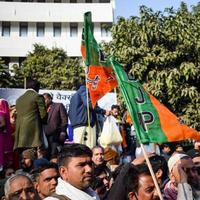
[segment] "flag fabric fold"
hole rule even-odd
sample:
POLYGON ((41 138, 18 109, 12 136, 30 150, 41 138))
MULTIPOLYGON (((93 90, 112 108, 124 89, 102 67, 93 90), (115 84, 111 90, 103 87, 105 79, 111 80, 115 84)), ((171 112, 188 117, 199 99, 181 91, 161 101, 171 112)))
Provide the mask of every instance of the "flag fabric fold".
POLYGON ((138 138, 141 143, 149 143, 147 142, 155 143, 159 143, 177 141, 189 139, 200 140, 200 132, 199 132, 184 125, 179 122, 176 116, 163 105, 154 97, 146 92, 142 85, 138 81, 126 74, 126 73, 120 65, 114 58, 110 58, 111 63, 117 79, 118 80, 118 84, 120 88, 133 122, 136 133, 138 138))
POLYGON ((88 12, 84 14, 84 26, 82 36, 81 51, 83 60, 85 64, 88 68, 87 75, 87 85, 89 92, 92 104, 94 108, 97 102, 97 101, 107 93, 113 90, 117 85, 117 81, 115 76, 110 62, 109 59, 106 59, 98 44, 95 39, 93 35, 93 26, 91 18, 91 12, 88 12))

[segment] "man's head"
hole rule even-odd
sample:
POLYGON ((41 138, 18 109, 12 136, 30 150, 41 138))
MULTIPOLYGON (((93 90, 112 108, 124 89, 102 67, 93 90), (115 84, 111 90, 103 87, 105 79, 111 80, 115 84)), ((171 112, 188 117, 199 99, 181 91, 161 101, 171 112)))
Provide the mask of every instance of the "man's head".
POLYGON ((78 90, 81 86, 86 85, 85 78, 86 77, 81 77, 83 76, 79 77, 75 80, 74 87, 75 90, 78 90))
POLYGON ((28 150, 24 150, 22 153, 22 157, 21 164, 23 169, 27 169, 27 170, 32 168, 33 166, 33 162, 36 158, 36 151, 35 151, 32 149, 26 149, 28 150))
POLYGON ((104 151, 103 147, 99 146, 96 146, 92 148, 92 159, 93 163, 97 166, 102 165, 104 162, 104 151))
POLYGON ((176 152, 180 153, 184 153, 184 150, 182 145, 181 144, 177 144, 175 150, 176 152))
MULTIPOLYGON (((191 158, 187 155, 185 154, 181 154, 177 153, 173 155, 172 155, 168 161, 168 166, 170 175, 170 179, 173 179, 173 169, 177 163, 180 163, 181 168, 184 170, 187 176, 187 180, 190 185, 196 188, 199 184, 197 171, 191 158)), ((175 181, 177 180, 172 180, 175 181)))
POLYGON ((15 174, 15 172, 13 168, 11 167, 9 167, 5 169, 5 178, 7 179, 11 177, 11 176, 15 174))
POLYGON ((45 100, 45 104, 47 108, 52 104, 52 96, 48 93, 44 93, 43 96, 45 100))
POLYGON ((200 150, 195 149, 192 151, 188 151, 187 154, 191 157, 194 164, 196 168, 198 174, 198 178, 200 182, 200 150))
POLYGON ((126 194, 128 200, 159 200, 159 199, 153 180, 151 176, 148 168, 145 164, 141 164, 141 165, 134 166, 129 169, 124 177, 124 182, 126 194))
POLYGON ((58 155, 56 154, 52 155, 51 154, 50 161, 52 163, 58 164, 58 155))
POLYGON ((93 180, 91 184, 91 188, 96 191, 100 198, 100 199, 104 199, 102 198, 105 197, 106 192, 109 190, 110 186, 110 172, 106 166, 100 165, 102 166, 96 166, 98 167, 94 168, 94 176, 93 180))
POLYGON ((195 141, 194 145, 194 149, 199 150, 200 150, 200 141, 195 141))
POLYGON ((150 156, 149 160, 152 166, 153 170, 155 174, 159 184, 161 185, 165 179, 166 180, 168 177, 168 169, 167 162, 164 157, 157 155, 155 155, 151 157, 150 156))
POLYGON ((198 174, 195 166, 191 158, 189 157, 181 159, 181 163, 182 167, 186 173, 187 175, 187 180, 189 184, 195 188, 198 188, 199 187, 198 174))
POLYGON ((119 105, 112 105, 111 108, 111 112, 112 114, 116 119, 119 115, 120 109, 119 105))
POLYGON ((55 188, 56 190, 58 175, 59 177, 58 170, 56 164, 50 163, 48 164, 46 164, 39 168, 35 170, 34 170, 33 174, 34 178, 34 182, 35 188, 37 191, 41 199, 43 199, 49 196, 51 196, 51 194, 55 193, 55 188))
POLYGON ((59 155, 58 160, 59 170, 61 178, 65 181, 77 188, 81 190, 84 190, 88 188, 92 180, 93 169, 92 166, 92 152, 90 148, 85 145, 81 144, 66 144, 62 149, 59 155))
POLYGON ((163 144, 161 147, 163 152, 167 154, 170 153, 171 149, 169 145, 167 144, 163 144))
POLYGON ((27 79, 27 81, 26 88, 29 89, 33 89, 37 92, 39 92, 40 87, 40 83, 38 81, 31 78, 27 79))
POLYGON ((105 188, 107 189, 105 190, 108 190, 110 185, 109 182, 110 184, 110 173, 106 167, 104 166, 99 166, 95 168, 94 171, 94 177, 97 177, 102 180, 103 183, 105 188))
POLYGON ((17 175, 11 176, 6 182, 4 187, 5 197, 3 197, 3 199, 8 200, 16 200, 20 199, 25 200, 36 200, 37 194, 35 190, 32 182, 30 178, 29 177, 24 175, 19 174, 17 175))

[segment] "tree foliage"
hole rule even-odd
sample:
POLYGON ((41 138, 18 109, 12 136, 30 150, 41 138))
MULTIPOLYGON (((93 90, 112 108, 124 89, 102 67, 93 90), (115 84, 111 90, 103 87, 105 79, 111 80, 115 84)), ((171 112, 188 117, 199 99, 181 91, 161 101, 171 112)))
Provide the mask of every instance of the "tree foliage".
POLYGON ((181 3, 180 8, 176 10, 169 8, 162 12, 153 12, 153 10, 144 6, 140 8, 140 17, 131 17, 127 20, 121 17, 113 27, 112 30, 112 34, 113 40, 109 43, 104 45, 104 49, 108 54, 115 55, 119 62, 124 66, 125 70, 132 74, 141 81, 147 90, 156 97, 181 119, 185 123, 194 128, 200 131, 200 4, 196 6, 193 6, 192 11, 189 11, 186 4, 181 3))
POLYGON ((24 78, 21 77, 31 77, 35 78, 41 82, 41 87, 47 89, 73 90, 75 86, 76 81, 82 76, 84 76, 84 72, 79 58, 69 58, 63 50, 57 48, 49 49, 41 45, 35 44, 33 52, 30 52, 27 57, 22 64, 22 67, 15 66, 14 69, 15 76, 14 77, 17 81, 18 85, 16 86, 21 86, 24 78))
POLYGON ((1 57, 0 59, 0 87, 4 87, 6 88, 10 86, 11 84, 10 80, 11 76, 10 75, 8 65, 7 67, 2 59, 1 57))

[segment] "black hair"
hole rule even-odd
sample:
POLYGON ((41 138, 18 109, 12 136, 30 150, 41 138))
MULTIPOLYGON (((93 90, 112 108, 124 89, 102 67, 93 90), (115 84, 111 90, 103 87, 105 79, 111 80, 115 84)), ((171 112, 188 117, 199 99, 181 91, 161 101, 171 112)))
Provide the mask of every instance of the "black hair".
POLYGON ((139 177, 142 175, 150 175, 150 172, 146 164, 140 164, 142 165, 132 166, 131 166, 124 177, 123 182, 123 183, 125 187, 125 188, 126 195, 127 197, 130 192, 134 192, 134 193, 138 192, 139 186, 139 177))
POLYGON ((58 171, 58 166, 54 163, 49 163, 51 162, 47 163, 46 163, 37 168, 33 169, 31 172, 31 176, 33 180, 33 181, 37 181, 41 173, 47 169, 56 169, 54 170, 58 171))
POLYGON ((111 178, 111 174, 108 167, 105 165, 101 165, 94 168, 94 176, 96 177, 102 174, 104 172, 107 176, 108 174, 108 178, 111 178))
POLYGON ((111 108, 111 110, 116 109, 120 110, 120 106, 118 105, 112 105, 111 108))
POLYGON ((103 180, 97 177, 94 177, 91 183, 90 187, 94 190, 95 190, 100 187, 103 187, 105 193, 106 190, 106 187, 104 185, 103 180))
POLYGON ((27 90, 28 88, 33 89, 38 92, 40 88, 40 84, 39 81, 36 80, 31 78, 28 78, 27 81, 26 86, 27 90))
POLYGON ((183 147, 183 145, 179 144, 178 144, 174 147, 177 149, 179 147, 183 147))
POLYGON ((162 150, 163 149, 166 147, 170 147, 169 148, 171 147, 166 143, 163 144, 160 146, 162 150))
POLYGON ((0 179, 2 179, 6 178, 5 175, 6 177, 7 170, 12 169, 14 170, 12 171, 15 171, 13 166, 9 166, 5 168, 0 172, 0 179))
POLYGON ((75 90, 77 90, 81 87, 79 86, 86 85, 85 77, 79 77, 76 81, 75 79, 74 87, 75 85, 75 90))
POLYGON ((68 144, 64 145, 59 154, 58 159, 58 163, 59 167, 68 164, 69 159, 73 157, 85 156, 92 157, 92 152, 90 148, 83 144, 75 143, 73 144, 68 144))
POLYGON ((55 153, 51 155, 49 160, 56 158, 58 158, 58 152, 55 153))
POLYGON ((115 181, 117 177, 120 173, 122 168, 123 168, 124 164, 120 164, 120 165, 116 167, 114 171, 110 172, 112 173, 112 177, 114 181, 115 181))
POLYGON ((151 157, 150 156, 149 160, 152 166, 154 173, 158 172, 159 169, 161 169, 163 173, 162 177, 162 181, 166 180, 168 177, 168 167, 167 162, 163 156, 156 155, 151 157))
POLYGON ((102 146, 98 145, 97 145, 92 148, 92 152, 95 150, 93 149, 98 149, 98 148, 102 149, 102 150, 104 154, 104 148, 102 146))
POLYGON ((43 96, 47 96, 48 98, 52 99, 52 96, 48 93, 43 93, 43 96))

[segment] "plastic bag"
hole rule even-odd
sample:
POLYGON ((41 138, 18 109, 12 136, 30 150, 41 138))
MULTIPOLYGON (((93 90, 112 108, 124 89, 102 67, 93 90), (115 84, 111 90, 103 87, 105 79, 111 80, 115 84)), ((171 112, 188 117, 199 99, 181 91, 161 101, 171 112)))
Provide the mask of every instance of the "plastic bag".
POLYGON ((108 116, 105 121, 104 123, 102 132, 100 137, 99 140, 100 145, 105 148, 106 147, 112 144, 120 144, 122 141, 122 137, 120 133, 119 129, 116 124, 115 118, 112 116, 108 116))
POLYGON ((45 149, 48 149, 49 146, 48 141, 46 135, 44 131, 44 128, 43 131, 43 142, 45 149))

